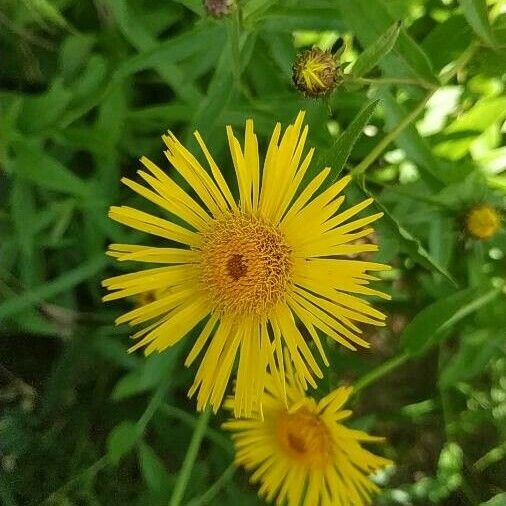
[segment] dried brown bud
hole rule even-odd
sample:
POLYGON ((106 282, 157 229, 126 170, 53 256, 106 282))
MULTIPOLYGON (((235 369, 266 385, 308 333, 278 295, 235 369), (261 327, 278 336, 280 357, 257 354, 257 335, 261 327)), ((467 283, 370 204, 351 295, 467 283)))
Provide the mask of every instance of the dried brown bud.
POLYGON ((231 13, 235 6, 235 0, 203 0, 203 4, 205 9, 207 13, 213 17, 217 18, 221 18, 226 16, 231 13))

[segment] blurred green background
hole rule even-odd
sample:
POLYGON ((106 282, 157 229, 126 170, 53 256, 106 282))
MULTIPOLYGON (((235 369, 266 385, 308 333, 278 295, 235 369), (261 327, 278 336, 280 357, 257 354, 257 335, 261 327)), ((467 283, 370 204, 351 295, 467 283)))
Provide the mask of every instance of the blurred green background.
MULTIPOLYGON (((506 190, 506 78, 506 1, 495 0, 239 0, 240 13, 219 21, 206 16, 200 0, 0 0, 0 504, 5 505, 169 505, 198 417, 185 394, 195 369, 184 370, 182 357, 191 343, 192 335, 171 351, 145 359, 141 353, 127 354, 129 328, 113 326, 114 319, 136 301, 101 304, 100 280, 130 266, 116 266, 103 255, 108 242, 136 242, 142 235, 115 225, 106 218, 108 205, 138 201, 118 183, 122 175, 133 175, 143 154, 170 170, 163 160, 161 134, 169 128, 192 147, 192 130, 199 129, 227 175, 231 175, 224 126, 231 123, 239 133, 250 116, 264 142, 278 119, 285 124, 304 108, 311 128, 309 141, 328 162, 359 168, 350 200, 372 194, 387 214, 378 226, 379 259, 395 266, 382 285, 394 298, 380 308, 389 315, 387 328, 367 331, 372 348, 354 353, 332 346, 330 369, 316 397, 341 383, 357 381, 363 388, 353 401, 354 425, 389 438, 383 453, 397 462, 395 467, 376 477, 384 492, 374 500, 377 505, 505 505, 506 360, 505 356, 506 318, 504 289, 506 238, 503 228, 489 241, 477 241, 465 234, 464 217, 469 208, 484 202, 504 213, 506 190), (327 100, 305 99, 291 84, 291 69, 297 50, 314 45, 329 49, 340 36, 347 42, 341 58, 346 79, 327 100), (403 27, 395 40, 388 30, 399 19, 403 27), (361 55, 366 74, 350 65, 361 55), (374 113, 352 123, 366 105, 374 113), (351 157, 336 154, 336 147, 352 148, 351 157)), ((232 467, 233 450, 227 435, 220 430, 223 413, 209 421, 181 505, 263 505, 243 471, 232 467)))

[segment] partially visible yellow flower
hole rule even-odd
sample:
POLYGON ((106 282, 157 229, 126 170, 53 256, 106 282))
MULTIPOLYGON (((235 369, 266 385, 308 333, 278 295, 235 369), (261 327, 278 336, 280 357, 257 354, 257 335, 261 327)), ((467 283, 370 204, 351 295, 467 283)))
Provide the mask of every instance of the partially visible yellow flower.
MULTIPOLYGON (((352 392, 352 387, 340 387, 319 401, 305 396, 302 388, 294 378, 286 382, 287 405, 283 402, 282 383, 269 375, 263 406, 263 419, 232 419, 224 424, 224 428, 232 432, 236 453, 236 463, 251 472, 251 482, 260 484, 259 495, 269 501, 275 501, 277 505, 300 506, 361 506, 370 503, 370 496, 379 490, 377 485, 369 478, 370 474, 391 464, 391 460, 375 455, 363 447, 361 443, 382 442, 384 438, 372 436, 362 431, 348 428, 341 423, 353 413, 349 410, 342 409, 352 392)), ((235 401, 230 400, 225 403, 228 409, 233 410, 235 401)))
POLYGON ((499 213, 493 206, 486 204, 480 204, 470 209, 465 218, 465 224, 467 232, 473 237, 480 240, 487 240, 493 237, 499 229, 501 224, 501 218, 499 213))
POLYGON ((306 95, 312 97, 320 97, 328 94, 333 91, 337 84, 338 80, 338 66, 334 57, 329 51, 324 51, 318 48, 313 48, 299 53, 296 58, 293 68, 292 78, 295 85, 298 89, 306 95))
POLYGON ((195 134, 208 165, 208 170, 170 133, 163 138, 167 146, 166 157, 188 184, 188 192, 147 158, 141 160, 146 169, 138 172, 145 185, 123 178, 125 185, 167 212, 168 220, 127 206, 111 207, 109 217, 123 224, 161 238, 162 245, 111 244, 108 254, 120 260, 161 265, 107 279, 102 284, 111 292, 103 298, 108 301, 163 289, 163 296, 118 318, 115 323, 145 326, 133 336, 140 340, 131 350, 144 347, 147 354, 173 346, 194 329, 194 343, 185 363, 188 367, 200 356, 201 360, 190 395, 197 393, 197 410, 211 404, 216 412, 220 406, 234 368, 237 363, 236 416, 249 416, 262 402, 267 370, 284 378, 284 348, 288 350, 301 383, 316 386, 314 377, 323 377, 314 355, 316 351, 328 366, 318 332, 353 350, 370 345, 361 337, 360 324, 384 325, 385 316, 373 307, 363 296, 390 297, 368 286, 376 278, 375 272, 388 270, 384 264, 349 259, 347 255, 379 249, 376 244, 354 244, 355 240, 373 233, 371 225, 382 213, 355 218, 373 202, 369 199, 343 210, 344 197, 340 194, 352 178, 324 183, 332 176, 329 166, 305 182, 313 151, 303 152, 309 128, 303 128, 304 113, 300 114, 282 135, 280 123, 276 125, 262 165, 252 120, 246 121, 244 149, 228 126, 227 132, 239 197, 237 201, 199 133, 195 134))

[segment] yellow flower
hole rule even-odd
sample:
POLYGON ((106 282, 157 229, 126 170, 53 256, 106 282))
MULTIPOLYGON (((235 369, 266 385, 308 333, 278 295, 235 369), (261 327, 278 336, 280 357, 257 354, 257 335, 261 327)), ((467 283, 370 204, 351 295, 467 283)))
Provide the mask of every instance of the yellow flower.
POLYGON ((493 237, 497 232, 500 227, 501 221, 500 215, 495 208, 487 204, 480 204, 470 209, 465 218, 465 223, 468 233, 475 238, 481 240, 487 240, 493 237))
POLYGON ((167 247, 121 244, 111 244, 109 254, 120 260, 165 264, 159 267, 122 275, 103 281, 104 286, 112 292, 103 298, 108 301, 164 288, 164 297, 124 314, 115 322, 133 325, 151 323, 134 335, 139 341, 131 350, 144 347, 146 354, 173 346, 194 328, 197 337, 184 365, 189 366, 199 355, 203 355, 189 396, 198 391, 196 407, 200 410, 210 403, 217 410, 221 403, 237 357, 236 415, 248 416, 261 401, 268 367, 273 374, 284 370, 283 349, 287 348, 303 384, 315 385, 314 378, 323 376, 308 342, 312 341, 328 366, 318 331, 350 349, 369 344, 360 337, 359 323, 383 325, 384 315, 360 297, 365 295, 388 296, 367 286, 375 278, 366 271, 383 271, 389 267, 381 264, 348 259, 346 255, 378 249, 374 244, 352 244, 355 240, 374 232, 369 226, 381 213, 350 221, 358 213, 371 204, 371 198, 339 213, 344 200, 339 194, 350 181, 350 176, 322 187, 331 174, 331 168, 326 168, 304 184, 314 149, 303 155, 307 126, 302 130, 304 113, 300 113, 281 137, 281 124, 276 125, 261 170, 257 139, 251 119, 246 122, 244 150, 228 126, 227 132, 239 193, 238 203, 199 134, 195 135, 209 166, 209 173, 172 133, 163 137, 168 149, 164 154, 189 185, 187 191, 147 158, 141 160, 146 169, 138 172, 147 187, 125 178, 122 182, 169 213, 169 220, 126 206, 110 208, 109 216, 116 221, 167 240, 167 247))
MULTIPOLYGON (((378 491, 378 487, 368 478, 369 474, 391 464, 390 460, 373 454, 361 446, 363 442, 382 442, 384 438, 371 436, 365 432, 348 428, 341 423, 351 415, 352 411, 341 409, 352 393, 352 387, 340 387, 319 401, 304 395, 302 387, 293 379, 286 382, 287 405, 283 399, 283 385, 273 377, 269 375, 263 403, 263 419, 232 419, 224 424, 224 429, 231 430, 236 452, 236 463, 251 472, 251 482, 260 484, 259 495, 279 505, 298 506, 359 506, 370 503, 370 494, 378 491)), ((233 410, 234 400, 226 401, 226 408, 233 410)))

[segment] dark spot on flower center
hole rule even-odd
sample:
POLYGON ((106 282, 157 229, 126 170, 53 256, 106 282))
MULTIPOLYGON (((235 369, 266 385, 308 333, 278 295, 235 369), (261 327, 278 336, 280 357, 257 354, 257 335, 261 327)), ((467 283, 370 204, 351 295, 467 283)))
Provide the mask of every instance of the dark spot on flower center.
POLYGON ((287 436, 288 442, 291 449, 297 453, 302 454, 303 454, 307 451, 306 445, 304 440, 296 435, 292 434, 293 433, 288 433, 287 436))
POLYGON ((241 278, 246 275, 247 271, 247 265, 242 254, 235 254, 230 256, 227 262, 227 270, 230 277, 235 281, 239 280, 241 278))

